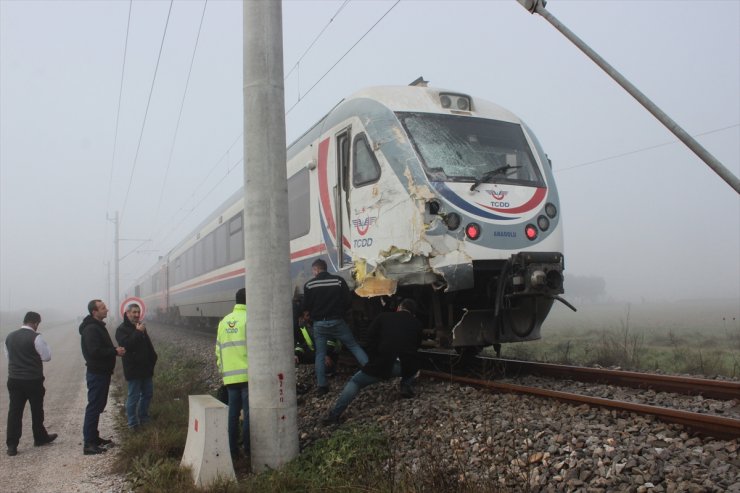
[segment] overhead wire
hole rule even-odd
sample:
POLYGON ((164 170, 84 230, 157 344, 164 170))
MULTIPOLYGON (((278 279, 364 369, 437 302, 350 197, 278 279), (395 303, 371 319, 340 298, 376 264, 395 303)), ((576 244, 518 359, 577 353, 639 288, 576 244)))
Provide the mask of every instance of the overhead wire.
MULTIPOLYGON (((114 134, 114 140, 111 159, 109 181, 106 196, 107 200, 106 205, 106 215, 110 206, 110 199, 111 195, 114 170, 115 158, 117 147, 117 142, 119 129, 120 113, 122 98, 122 92, 127 55, 128 41, 129 37, 131 16, 133 0, 130 0, 128 14, 123 56, 121 74, 119 85, 119 94, 116 115, 116 120, 114 134)), ((107 238, 109 221, 106 217, 106 225, 104 239, 107 238)), ((104 250, 104 258, 107 257, 107 245, 104 250)), ((106 245, 108 243, 104 241, 106 245)))
POLYGON ((327 75, 349 54, 384 18, 402 1, 398 0, 363 34, 327 71, 302 95, 304 96, 299 96, 298 102, 297 100, 285 113, 286 117, 327 75))
MULTIPOLYGON (((180 212, 185 210, 186 207, 195 196, 198 190, 202 187, 215 171, 223 160, 228 157, 232 149, 243 136, 243 132, 240 132, 229 147, 219 158, 204 176, 198 182, 198 184, 180 207, 167 221, 167 223, 171 223, 180 212)), ((169 231, 160 241, 161 244, 173 231, 169 231)), ((174 229, 181 224, 182 220, 173 228, 174 229)), ((211 190, 202 197, 207 197, 211 190)), ((192 207, 189 212, 191 212, 196 208, 192 207)), ((227 173, 227 176, 231 172, 231 168, 227 173)), ((198 204, 202 203, 203 199, 198 204)))
MULTIPOLYGON (((625 152, 594 160, 555 170, 554 172, 559 172, 566 171, 599 163, 610 160, 662 147, 678 143, 680 141, 674 138, 674 140, 625 152)), ((692 135, 694 137, 698 137, 707 135, 740 126, 740 123, 727 126, 692 135)))
POLYGON ((108 211, 112 186, 113 175, 119 127, 121 103, 122 101, 122 92, 127 55, 128 41, 129 37, 131 16, 133 0, 130 0, 129 5, 128 18, 127 23, 123 57, 120 81, 119 86, 119 94, 116 115, 116 122, 115 127, 113 148, 110 168, 110 172, 107 197, 106 211, 108 211))
POLYGON ((203 24, 204 17, 208 0, 205 0, 204 2, 197 34, 192 54, 185 87, 181 101, 175 130, 170 149, 168 160, 156 210, 154 215, 155 223, 159 213, 166 188, 169 171, 171 164, 182 115, 185 101, 187 94, 200 36, 203 24))
MULTIPOLYGON (((232 165, 226 172, 222 178, 211 187, 211 189, 202 196, 199 202, 198 202, 190 208, 189 212, 191 212, 198 208, 211 193, 232 173, 237 166, 243 162, 243 156, 236 160, 232 165)), ((176 231, 183 222, 189 215, 185 214, 178 223, 173 226, 165 236, 161 238, 156 246, 161 245, 172 233, 176 231)))
POLYGON ((131 188, 142 141, 149 109, 155 84, 164 44, 170 17, 174 0, 170 0, 170 4, 164 29, 161 41, 157 60, 148 98, 144 116, 133 163, 125 196, 119 219, 121 221, 125 213, 127 203, 131 188))
POLYGON ((333 21, 349 2, 351 0, 345 0, 339 8, 329 20, 328 22, 313 40, 306 49, 293 66, 284 77, 284 81, 288 79, 288 78, 296 68, 298 68, 299 64, 326 30, 333 21))
MULTIPOLYGON (((329 68, 289 110, 285 113, 286 115, 302 101, 305 96, 313 90, 365 37, 402 1, 398 0, 344 53, 344 54, 329 68)), ((243 131, 238 134, 236 138, 229 148, 213 166, 186 201, 171 217, 172 220, 187 206, 190 198, 194 197, 197 191, 211 175, 224 158, 228 155, 231 149, 243 135, 243 131)), ((346 0, 335 13, 327 24, 315 38, 304 52, 291 70, 288 75, 294 70, 324 32, 328 26, 347 4, 351 0, 346 0)), ((194 211, 226 178, 243 159, 242 156, 212 188, 202 196, 199 202, 189 209, 190 212, 194 211)), ((186 214, 176 225, 169 230, 167 234, 160 239, 157 247, 161 244, 180 226, 187 216, 186 214)))

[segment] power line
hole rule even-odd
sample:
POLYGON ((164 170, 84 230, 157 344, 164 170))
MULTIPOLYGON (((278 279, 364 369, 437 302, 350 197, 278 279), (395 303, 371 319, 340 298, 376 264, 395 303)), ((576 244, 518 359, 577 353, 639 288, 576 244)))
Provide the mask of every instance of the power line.
POLYGON ((164 43, 166 37, 167 29, 174 0, 171 0, 165 25, 155 69, 146 107, 134 160, 132 167, 128 185, 121 213, 121 220, 125 212, 126 206, 130 191, 141 145, 149 108, 152 96, 162 52, 164 43))
MULTIPOLYGON (((229 147, 199 183, 200 183, 190 195, 187 201, 172 215, 170 219, 174 219, 187 205, 190 198, 195 196, 196 192, 211 175, 217 167, 229 153, 231 149, 237 143, 239 139, 243 137, 243 131, 241 131, 229 147)), ((350 51, 371 31, 375 28, 378 24, 401 0, 397 0, 373 25, 366 31, 360 39, 356 41, 328 71, 308 90, 304 96, 308 94, 350 51)), ((300 61, 311 48, 318 38, 322 35, 326 28, 325 26, 301 56, 295 66, 297 66, 300 61)), ((351 0, 346 0, 332 17, 327 25, 327 27, 346 5, 351 0)), ((172 232, 171 230, 161 241, 164 241, 172 232)), ((212 192, 213 188, 203 196, 206 197, 212 192)), ((174 227, 176 228, 181 224, 182 220, 174 227)), ((190 211, 196 210, 193 206, 190 211)), ((227 174, 231 172, 231 168, 227 174)), ((198 203, 202 203, 203 199, 198 203)))
MULTIPOLYGON (((602 158, 555 170, 553 172, 558 172, 565 171, 587 166, 598 163, 642 152, 649 150, 674 144, 680 142, 677 140, 674 140, 650 146, 622 153, 602 158)), ((740 123, 731 125, 711 130, 701 133, 693 135, 693 137, 698 137, 726 130, 732 128, 740 126, 740 123)))
POLYGON ((188 73, 184 91, 180 105, 176 127, 172 142, 166 169, 156 211, 154 215, 155 221, 158 216, 163 198, 166 188, 167 181, 177 137, 182 114, 191 76, 192 70, 197 49, 202 28, 205 13, 208 0, 205 0, 204 3, 199 26, 191 59, 188 73))
MULTIPOLYGON (((196 192, 200 189, 215 171, 220 163, 229 156, 231 150, 243 136, 243 132, 240 132, 229 147, 220 157, 204 176, 199 181, 199 183, 180 207, 172 215, 165 224, 173 221, 176 216, 182 211, 183 211, 195 196, 196 192)), ((165 238, 171 234, 171 230, 165 237, 165 238)), ((195 210, 192 207, 190 211, 195 210)))
POLYGON ((109 184, 108 187, 106 211, 108 210, 110 203, 110 199, 116 150, 119 127, 120 112, 122 97, 122 92, 124 77, 127 54, 128 41, 130 29, 130 24, 133 0, 130 0, 126 33, 122 66, 119 88, 119 95, 116 116, 116 121, 113 147, 110 170, 109 184))
MULTIPOLYGON (((212 187, 209 191, 202 196, 199 202, 192 206, 188 212, 191 212, 197 209, 212 192, 232 173, 237 166, 243 162, 243 157, 240 157, 237 161, 233 163, 231 167, 227 170, 224 176, 216 183, 212 187)), ((172 233, 176 231, 183 222, 188 216, 186 213, 176 225, 172 227, 168 233, 157 243, 157 246, 161 245, 172 233)))
POLYGON ((301 98, 300 95, 298 101, 286 111, 285 115, 288 115, 323 79, 341 62, 343 58, 353 50, 369 33, 396 7, 401 0, 397 0, 363 35, 326 71, 309 89, 301 98))
MULTIPOLYGON (((124 48, 121 75, 119 86, 119 94, 114 135, 114 139, 110 169, 108 189, 106 196, 107 198, 106 209, 104 210, 108 211, 110 204, 115 157, 117 146, 117 141, 119 128, 120 112, 122 97, 122 91, 127 54, 127 50, 130 28, 130 24, 133 0, 130 0, 124 48)), ((107 237, 108 221, 106 221, 106 225, 104 239, 107 237)), ((107 252, 107 245, 104 251, 107 252)))
POLYGON ((284 77, 284 82, 291 74, 299 65, 302 60, 311 49, 318 40, 337 16, 344 8, 348 4, 350 0, 345 0, 339 8, 324 27, 313 40, 307 48, 299 58, 293 66, 284 77))

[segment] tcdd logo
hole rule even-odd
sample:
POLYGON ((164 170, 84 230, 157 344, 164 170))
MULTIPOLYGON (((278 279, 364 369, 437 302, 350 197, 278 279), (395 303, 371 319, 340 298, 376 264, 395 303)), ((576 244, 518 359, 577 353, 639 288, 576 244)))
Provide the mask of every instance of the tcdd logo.
POLYGON ((355 209, 355 215, 357 216, 364 215, 364 217, 358 217, 352 220, 352 223, 355 227, 357 231, 360 236, 365 236, 367 233, 371 225, 377 220, 377 216, 370 216, 365 214, 366 209, 364 207, 358 211, 355 209))
POLYGON ((238 328, 236 326, 236 321, 234 320, 229 320, 228 322, 227 320, 228 329, 227 327, 226 332, 231 334, 236 333, 238 332, 238 328))
POLYGON ((354 247, 358 248, 361 247, 367 247, 372 246, 373 242, 373 238, 364 238, 360 239, 354 239, 353 241, 354 247))
MULTIPOLYGON (((497 201, 501 201, 508 193, 508 191, 491 190, 487 190, 488 193, 497 201)), ((508 206, 508 202, 506 206, 507 208, 508 206)))

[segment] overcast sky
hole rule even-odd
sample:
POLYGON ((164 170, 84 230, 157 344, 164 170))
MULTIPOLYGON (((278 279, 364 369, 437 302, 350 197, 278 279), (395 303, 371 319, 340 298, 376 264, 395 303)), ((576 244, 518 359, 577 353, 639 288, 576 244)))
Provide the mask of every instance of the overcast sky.
MULTIPOLYGON (((113 258, 113 224, 106 218, 121 214, 121 292, 242 184, 242 1, 208 0, 193 59, 204 3, 198 0, 160 1, 133 1, 126 45, 130 1, 40 1, 0 0, 0 310, 63 308, 82 314, 89 298, 108 298, 108 264, 113 258)), ((422 75, 432 86, 464 92, 496 102, 517 114, 532 128, 552 160, 564 218, 567 274, 604 277, 608 294, 618 300, 672 301, 690 298, 740 298, 740 196, 543 18, 529 14, 515 1, 326 1, 290 0, 283 3, 285 74, 293 69, 285 83, 288 143, 300 135, 341 99, 368 85, 405 85, 422 75), (324 33, 301 59, 322 28, 324 33)), ((546 8, 618 69, 735 174, 740 176, 740 1, 581 1, 551 0, 546 8)))

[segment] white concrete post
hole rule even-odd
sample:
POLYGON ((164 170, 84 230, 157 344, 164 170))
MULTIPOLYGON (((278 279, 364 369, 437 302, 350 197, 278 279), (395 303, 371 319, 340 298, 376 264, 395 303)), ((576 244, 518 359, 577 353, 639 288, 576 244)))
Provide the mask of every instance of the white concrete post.
POLYGON ((290 256, 288 225, 282 38, 282 2, 273 0, 244 0, 244 98, 245 256, 251 450, 252 469, 256 472, 278 468, 299 455, 293 348, 291 289, 289 272, 290 256))
POLYGON ((235 475, 231 458, 228 437, 228 407, 210 395, 189 395, 189 419, 187 440, 180 466, 191 466, 194 483, 200 487, 208 487, 219 479, 235 480, 235 475))

